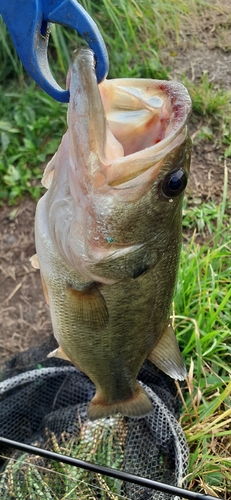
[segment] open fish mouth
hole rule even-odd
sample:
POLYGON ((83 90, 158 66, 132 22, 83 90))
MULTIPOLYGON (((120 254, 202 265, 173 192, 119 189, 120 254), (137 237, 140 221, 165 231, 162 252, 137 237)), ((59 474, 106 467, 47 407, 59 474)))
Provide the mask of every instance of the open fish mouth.
POLYGON ((176 136, 185 125, 185 120, 188 116, 188 97, 183 86, 175 82, 168 82, 148 80, 126 79, 116 79, 112 81, 108 80, 99 85, 99 89, 106 113, 106 118, 111 130, 116 138, 124 148, 124 156, 130 155, 151 147, 166 139, 162 147, 176 136))
MULTIPOLYGON (((134 179, 149 169, 153 169, 146 178, 151 177, 153 183, 158 174, 163 157, 186 138, 187 130, 186 124, 191 110, 191 101, 187 91, 183 85, 176 82, 172 82, 135 79, 116 79, 112 81, 108 80, 99 85, 100 93, 105 111, 107 123, 113 135, 123 148, 123 155, 119 156, 108 169, 107 181, 110 186, 115 187, 134 179)), ((138 182, 144 182, 145 178, 138 182)))
MULTIPOLYGON (((72 65, 67 82, 70 87, 70 101, 68 111, 69 139, 69 145, 73 145, 70 151, 70 165, 75 174, 78 169, 79 178, 85 177, 85 188, 91 184, 91 188, 105 192, 111 188, 124 188, 136 186, 140 183, 154 181, 160 170, 163 158, 175 147, 183 141, 187 133, 187 128, 186 124, 191 110, 191 101, 187 91, 181 83, 147 79, 129 79, 123 78, 104 81, 98 86, 94 69, 94 55, 89 49, 81 49, 74 56, 72 65), (142 179, 136 179, 142 174, 146 172, 142 179)), ((46 169, 43 180, 44 187, 49 187, 50 183, 48 177, 54 166, 52 161, 46 169)))

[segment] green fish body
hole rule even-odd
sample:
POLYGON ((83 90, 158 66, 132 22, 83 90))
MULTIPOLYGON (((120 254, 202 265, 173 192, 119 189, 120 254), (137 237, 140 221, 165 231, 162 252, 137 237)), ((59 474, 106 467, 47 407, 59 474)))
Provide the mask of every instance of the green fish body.
POLYGON ((90 49, 81 49, 74 57, 69 73, 70 99, 68 111, 68 129, 57 152, 44 171, 43 183, 49 189, 37 204, 35 228, 37 260, 31 262, 40 269, 45 296, 50 307, 53 328, 59 347, 50 355, 67 359, 90 377, 96 387, 96 393, 89 405, 88 414, 91 420, 119 413, 135 417, 144 416, 152 411, 152 402, 136 379, 143 362, 147 358, 172 378, 182 380, 186 377, 185 367, 169 317, 176 279, 181 245, 181 215, 183 195, 190 166, 191 143, 187 131, 187 122, 191 107, 191 101, 185 88, 180 83, 135 79, 106 80, 98 86, 94 69, 94 57, 90 49))

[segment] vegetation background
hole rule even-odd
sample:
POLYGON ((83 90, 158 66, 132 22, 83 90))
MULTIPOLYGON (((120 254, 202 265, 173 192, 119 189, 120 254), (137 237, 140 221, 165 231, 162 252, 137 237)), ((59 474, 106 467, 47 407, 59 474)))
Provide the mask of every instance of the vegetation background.
MULTIPOLYGON (((230 230, 231 208, 230 200, 231 130, 231 8, 229 0, 143 0, 139 2, 135 0, 82 0, 82 4, 99 25, 108 49, 110 60, 110 77, 174 78, 183 82, 189 90, 194 105, 190 128, 194 144, 191 177, 186 194, 183 212, 183 245, 179 277, 173 307, 173 318, 178 337, 189 372, 186 391, 181 392, 183 407, 181 422, 190 447, 189 489, 221 497, 227 500, 231 498, 231 340, 230 287, 231 265, 230 255, 231 243, 230 230)), ((24 71, 12 45, 5 25, 0 18, 0 59, 1 63, 0 122, 0 201, 1 205, 0 216, 1 231, 0 242, 0 277, 1 365, 16 352, 46 340, 51 331, 49 313, 44 302, 38 273, 30 268, 29 257, 34 253, 33 224, 35 202, 43 192, 40 181, 45 163, 56 150, 66 127, 66 105, 54 101, 36 86, 24 71)), ((50 64, 58 81, 64 86, 71 53, 81 42, 75 32, 52 24, 49 51, 50 64)))

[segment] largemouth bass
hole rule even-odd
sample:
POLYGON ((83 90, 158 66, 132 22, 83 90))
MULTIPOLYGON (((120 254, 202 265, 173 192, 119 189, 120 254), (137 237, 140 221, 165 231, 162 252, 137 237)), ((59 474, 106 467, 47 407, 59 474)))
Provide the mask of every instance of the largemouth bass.
POLYGON ((49 355, 68 359, 92 380, 96 387, 96 393, 89 405, 88 415, 91 420, 119 413, 134 417, 144 416, 152 411, 152 403, 136 379, 143 362, 147 358, 172 378, 182 380, 186 377, 185 367, 169 317, 176 280, 181 242, 181 216, 182 202, 190 165, 191 144, 187 130, 187 122, 191 107, 190 98, 184 86, 179 83, 140 79, 122 79, 106 80, 98 86, 95 74, 93 53, 88 49, 81 49, 73 58, 68 78, 70 97, 68 112, 68 128, 56 153, 44 171, 43 184, 49 189, 37 204, 35 230, 37 258, 32 258, 32 263, 40 269, 45 296, 49 305, 54 333, 60 347, 49 355))

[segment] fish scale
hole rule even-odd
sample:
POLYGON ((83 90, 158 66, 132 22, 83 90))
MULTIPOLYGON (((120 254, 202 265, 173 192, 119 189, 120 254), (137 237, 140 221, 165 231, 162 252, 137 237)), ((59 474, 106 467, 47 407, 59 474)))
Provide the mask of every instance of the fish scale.
POLYGON ((69 72, 70 98, 68 113, 68 129, 56 154, 46 168, 42 182, 48 189, 37 205, 35 227, 36 251, 45 293, 50 309, 54 333, 59 346, 49 355, 68 359, 91 379, 96 387, 96 393, 89 405, 88 414, 91 420, 119 413, 130 416, 140 417, 152 412, 152 405, 148 396, 136 379, 146 357, 172 378, 183 380, 186 376, 185 367, 169 317, 176 280, 181 244, 181 218, 182 202, 190 164, 191 142, 188 136, 187 123, 191 108, 191 101, 185 88, 180 83, 133 79, 106 80, 98 86, 94 69, 94 56, 88 48, 75 53, 69 72))

